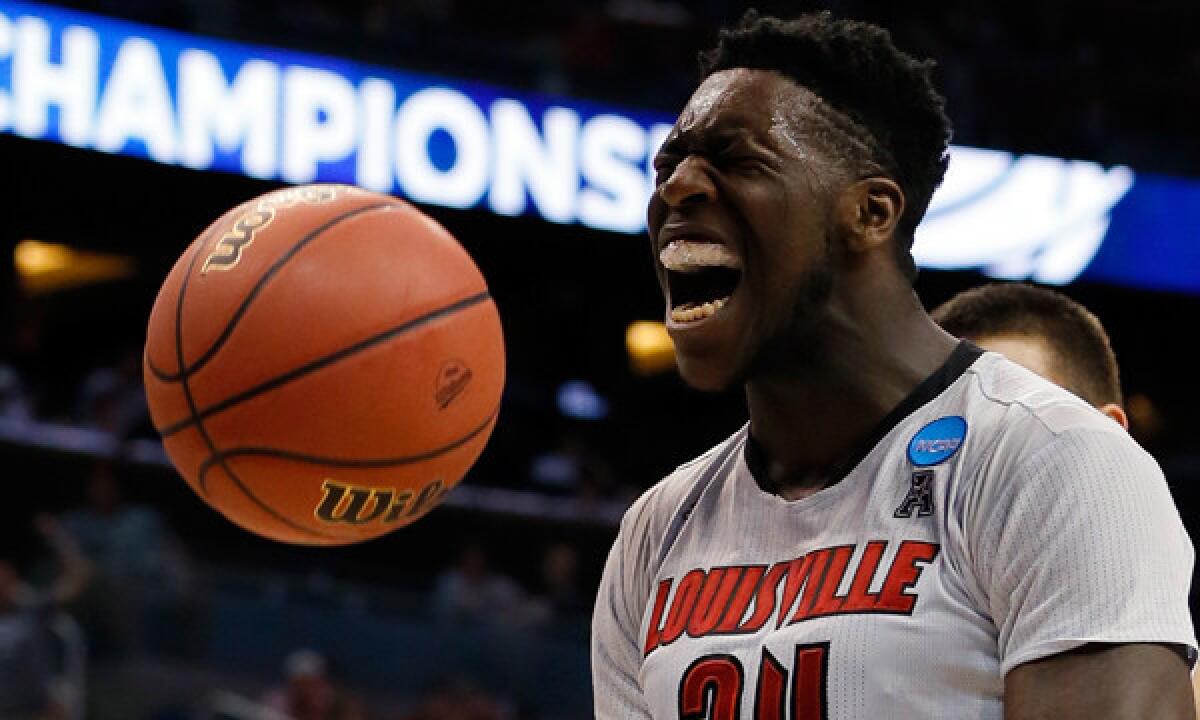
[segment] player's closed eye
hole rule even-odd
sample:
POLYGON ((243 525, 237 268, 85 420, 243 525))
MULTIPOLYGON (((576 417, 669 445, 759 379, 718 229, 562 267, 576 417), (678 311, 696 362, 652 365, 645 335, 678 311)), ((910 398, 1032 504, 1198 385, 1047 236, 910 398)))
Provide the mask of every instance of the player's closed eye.
POLYGON ((724 169, 741 174, 752 174, 766 169, 764 162, 757 156, 742 154, 723 157, 718 164, 724 169))
POLYGON ((656 160, 654 164, 655 178, 654 182, 656 187, 660 186, 666 182, 674 173, 678 165, 678 160, 674 158, 666 159, 656 160))

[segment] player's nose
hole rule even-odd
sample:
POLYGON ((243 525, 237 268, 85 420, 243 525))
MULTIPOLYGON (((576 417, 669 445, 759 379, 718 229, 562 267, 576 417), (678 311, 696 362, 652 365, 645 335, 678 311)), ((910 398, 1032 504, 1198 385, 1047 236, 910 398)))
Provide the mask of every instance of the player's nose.
POLYGON ((717 190, 711 178, 707 164, 702 158, 693 155, 685 158, 676 166, 671 174, 658 188, 659 196, 668 207, 677 208, 688 204, 716 200, 717 190))

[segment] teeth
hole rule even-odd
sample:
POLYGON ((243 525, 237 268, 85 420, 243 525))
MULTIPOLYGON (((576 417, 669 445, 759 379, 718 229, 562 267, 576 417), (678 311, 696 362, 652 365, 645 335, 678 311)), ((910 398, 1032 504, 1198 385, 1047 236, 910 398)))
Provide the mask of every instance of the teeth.
POLYGON ((673 322, 680 323, 692 323, 710 317, 727 304, 729 298, 725 297, 699 305, 690 303, 671 309, 670 316, 673 322))
POLYGON ((723 267, 741 269, 741 259, 726 246, 720 243, 685 240, 674 240, 660 251, 660 260, 665 268, 679 272, 695 272, 708 267, 723 267))

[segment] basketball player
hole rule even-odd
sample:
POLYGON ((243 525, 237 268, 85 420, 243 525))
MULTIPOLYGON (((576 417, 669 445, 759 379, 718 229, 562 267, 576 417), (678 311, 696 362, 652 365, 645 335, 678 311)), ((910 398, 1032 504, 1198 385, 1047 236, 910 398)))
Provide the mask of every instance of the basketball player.
POLYGON ((971 289, 958 294, 934 310, 931 316, 943 329, 984 349, 997 352, 1075 394, 1127 429, 1129 424, 1122 402, 1117 361, 1108 336, 1098 318, 1083 306, 1064 295, 1049 289, 1018 283, 994 283, 971 289))
POLYGON ((597 718, 855 720, 862 718, 1192 718, 1188 672, 1196 648, 1186 604, 1193 552, 1156 463, 1116 426, 1077 398, 1012 362, 948 335, 927 316, 912 289, 912 234, 945 170, 949 124, 929 79, 930 67, 896 50, 884 30, 819 14, 788 22, 749 15, 704 58, 704 76, 655 160, 658 181, 648 209, 652 249, 682 376, 699 390, 744 386, 751 421, 719 446, 681 467, 641 497, 626 515, 603 576, 592 626, 595 709, 597 718))
MULTIPOLYGON (((1130 422, 1122 405, 1118 365, 1108 336, 1099 319, 1082 305, 1053 290, 1023 284, 995 283, 968 290, 958 294, 934 310, 931 315, 941 327, 957 337, 970 340, 981 348, 997 352, 1078 395, 1127 430, 1130 422)), ((1200 714, 1200 673, 1193 676, 1193 695, 1200 714)))

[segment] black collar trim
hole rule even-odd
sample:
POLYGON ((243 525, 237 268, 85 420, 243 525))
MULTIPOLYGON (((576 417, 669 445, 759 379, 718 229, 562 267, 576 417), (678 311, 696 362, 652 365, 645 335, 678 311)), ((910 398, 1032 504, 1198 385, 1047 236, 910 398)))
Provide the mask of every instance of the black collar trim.
MULTIPOLYGON (((831 480, 825 487, 839 482, 857 466, 879 443, 893 429, 902 421, 922 406, 935 398, 958 380, 985 351, 968 341, 962 340, 942 365, 925 379, 881 420, 848 458, 832 468, 828 475, 831 480)), ((765 450, 748 432, 745 453, 746 463, 757 484, 766 492, 775 492, 767 471, 768 465, 765 450)))

